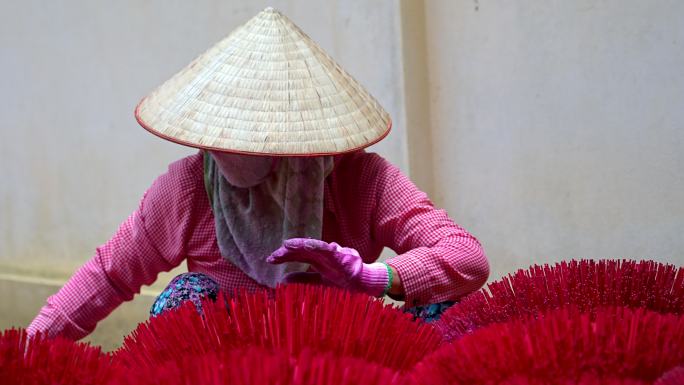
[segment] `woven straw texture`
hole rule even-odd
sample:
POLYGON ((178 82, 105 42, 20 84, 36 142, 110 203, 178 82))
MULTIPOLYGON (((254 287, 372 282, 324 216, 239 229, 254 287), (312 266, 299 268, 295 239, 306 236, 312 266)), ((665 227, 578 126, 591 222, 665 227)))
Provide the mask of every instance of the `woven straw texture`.
POLYGON ((241 153, 300 156, 344 153, 363 148, 379 141, 387 135, 391 126, 391 120, 388 114, 371 95, 289 19, 274 9, 267 8, 207 51, 141 101, 136 109, 136 118, 143 127, 161 137, 188 146, 241 153))

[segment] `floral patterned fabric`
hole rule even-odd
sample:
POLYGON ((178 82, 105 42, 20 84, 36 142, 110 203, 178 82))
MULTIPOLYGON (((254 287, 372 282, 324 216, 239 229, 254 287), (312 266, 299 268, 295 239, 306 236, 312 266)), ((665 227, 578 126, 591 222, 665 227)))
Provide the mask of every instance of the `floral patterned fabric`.
POLYGON ((219 285, 211 278, 205 274, 189 272, 181 274, 175 277, 156 299, 151 308, 150 315, 154 317, 169 309, 173 309, 179 307, 184 301, 189 300, 193 302, 200 313, 202 312, 201 299, 208 297, 215 301, 219 290, 219 285))
POLYGON ((425 306, 419 306, 411 308, 404 310, 414 316, 414 320, 420 318, 427 322, 432 322, 438 320, 443 312, 456 303, 457 302, 451 301, 447 301, 439 303, 432 304, 425 306))

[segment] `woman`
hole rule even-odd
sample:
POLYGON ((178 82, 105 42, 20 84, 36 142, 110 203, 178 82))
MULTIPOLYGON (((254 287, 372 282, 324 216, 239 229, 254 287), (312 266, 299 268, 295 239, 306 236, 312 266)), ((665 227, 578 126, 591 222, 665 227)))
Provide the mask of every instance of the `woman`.
POLYGON ((142 285, 153 284, 159 272, 171 270, 186 259, 189 273, 176 278, 156 301, 152 315, 178 305, 181 301, 236 288, 257 289, 289 282, 321 282, 373 295, 405 300, 408 307, 450 302, 481 287, 488 277, 488 264, 478 241, 439 210, 395 167, 376 154, 365 153, 362 149, 386 137, 391 126, 389 116, 376 101, 290 20, 268 8, 198 58, 139 103, 135 117, 144 128, 162 138, 201 149, 199 153, 170 164, 168 172, 157 178, 143 197, 137 210, 123 223, 112 239, 97 249, 95 256, 79 269, 59 292, 51 296, 29 328, 29 333, 40 331, 76 339, 84 337, 121 302, 132 299, 142 285), (384 246, 399 254, 383 263, 376 262, 384 246))

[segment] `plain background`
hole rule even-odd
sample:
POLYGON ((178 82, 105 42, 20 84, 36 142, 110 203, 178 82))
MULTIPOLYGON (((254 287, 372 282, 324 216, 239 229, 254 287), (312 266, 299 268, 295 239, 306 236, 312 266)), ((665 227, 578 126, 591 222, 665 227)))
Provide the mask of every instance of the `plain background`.
MULTIPOLYGON (((274 6, 293 20, 375 96, 391 115, 394 123, 392 135, 372 148, 401 168, 461 225, 480 239, 490 260, 493 280, 518 268, 573 258, 645 258, 684 265, 684 171, 684 3, 680 1, 599 0, 555 1, 519 0, 293 1, 54 1, 0 1, 0 287, 2 294, 0 328, 26 325, 44 302, 116 229, 135 208, 143 192, 171 161, 196 152, 150 135, 136 124, 132 112, 139 99, 266 6, 274 6)), ((97 329, 91 340, 112 347, 139 321, 144 319, 154 294, 169 281, 168 273, 142 296, 118 311, 97 329)))

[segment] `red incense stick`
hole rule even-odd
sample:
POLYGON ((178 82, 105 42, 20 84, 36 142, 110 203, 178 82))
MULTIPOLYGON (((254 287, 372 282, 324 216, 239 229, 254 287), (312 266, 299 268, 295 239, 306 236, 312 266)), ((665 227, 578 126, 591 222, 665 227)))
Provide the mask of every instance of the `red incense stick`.
POLYGON ((521 270, 489 285, 488 288, 467 296, 458 304, 447 310, 435 325, 447 341, 453 340, 486 325, 525 316, 534 316, 545 310, 554 309, 571 304, 584 312, 591 312, 597 307, 610 305, 649 309, 663 313, 684 314, 684 269, 651 261, 601 260, 602 261, 582 260, 557 263, 553 266, 533 266, 526 270, 521 270))

